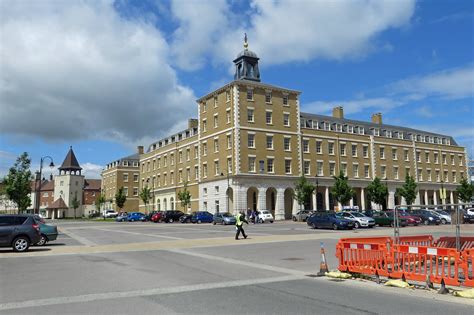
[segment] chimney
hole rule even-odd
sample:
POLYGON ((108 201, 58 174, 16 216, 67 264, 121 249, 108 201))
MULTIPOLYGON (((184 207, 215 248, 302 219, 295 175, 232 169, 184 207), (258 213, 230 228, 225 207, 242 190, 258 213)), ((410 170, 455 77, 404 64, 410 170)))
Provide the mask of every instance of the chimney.
POLYGON ((333 108, 333 117, 336 118, 343 119, 344 117, 343 108, 342 106, 338 106, 333 108))
POLYGON ((188 129, 197 128, 198 128, 198 120, 196 119, 189 119, 188 122, 188 129))
POLYGON ((142 146, 137 146, 137 150, 138 154, 144 154, 144 147, 142 146))
POLYGON ((373 123, 378 124, 382 124, 382 113, 376 113, 374 114, 373 114, 371 119, 373 123))

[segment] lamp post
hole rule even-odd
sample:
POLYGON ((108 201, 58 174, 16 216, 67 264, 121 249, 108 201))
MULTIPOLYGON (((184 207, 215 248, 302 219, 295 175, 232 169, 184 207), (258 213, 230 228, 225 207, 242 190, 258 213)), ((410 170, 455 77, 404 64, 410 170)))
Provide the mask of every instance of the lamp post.
MULTIPOLYGON (((227 188, 226 192, 227 206, 227 212, 229 212, 229 190, 230 186, 229 179, 229 174, 228 170, 226 175, 227 179, 227 188)), ((221 176, 224 176, 224 174, 225 173, 221 172, 221 176)))
POLYGON ((50 169, 54 167, 54 163, 52 158, 49 156, 45 156, 40 159, 40 168, 36 178, 37 182, 36 186, 36 190, 35 207, 34 212, 35 214, 39 214, 40 202, 40 195, 42 179, 41 180, 42 173, 43 163, 45 159, 49 159, 51 161, 49 165, 50 169))
POLYGON ((315 197, 316 195, 315 202, 315 209, 317 213, 318 211, 318 198, 319 184, 317 171, 315 176, 316 180, 316 193, 315 197))

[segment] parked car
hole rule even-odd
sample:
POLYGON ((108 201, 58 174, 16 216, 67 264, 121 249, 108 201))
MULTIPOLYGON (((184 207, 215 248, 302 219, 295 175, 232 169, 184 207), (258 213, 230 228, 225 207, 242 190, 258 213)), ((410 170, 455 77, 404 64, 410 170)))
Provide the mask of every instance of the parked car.
POLYGON ((57 226, 45 224, 43 223, 39 223, 40 236, 40 240, 34 245, 42 246, 46 245, 47 242, 53 241, 57 239, 58 233, 57 226))
POLYGON ((145 221, 145 214, 144 214, 140 212, 133 212, 129 214, 128 215, 126 221, 130 222, 141 221, 145 221))
POLYGON ((231 214, 227 212, 223 213, 216 213, 213 218, 213 224, 234 225, 235 225, 236 221, 236 217, 231 214))
POLYGON ((306 222, 307 218, 314 212, 311 210, 299 210, 294 216, 293 214, 292 220, 296 222, 297 221, 299 221, 306 222))
POLYGON ((159 211, 152 211, 146 214, 145 215, 145 221, 151 221, 152 218, 154 214, 155 214, 159 211))
POLYGON ((191 218, 191 222, 194 223, 212 223, 214 218, 212 213, 205 211, 197 211, 191 218))
POLYGON ((342 216, 347 219, 354 221, 354 228, 365 227, 373 228, 375 225, 375 220, 372 218, 366 216, 359 212, 355 211, 347 211, 342 213, 342 216))
POLYGON ((33 215, 0 215, 0 247, 12 247, 15 252, 23 252, 27 251, 30 245, 39 242, 41 237, 39 223, 35 219, 33 215))
POLYGON ((458 210, 462 213, 463 221, 463 223, 474 223, 474 215, 472 215, 468 214, 466 210, 462 209, 458 210))
POLYGON ((418 210, 411 210, 407 213, 411 213, 409 214, 420 217, 425 225, 434 224, 439 225, 441 222, 440 218, 432 213, 428 210, 422 209, 421 210, 417 209, 418 210))
POLYGON ((320 228, 331 228, 335 230, 342 229, 352 229, 354 226, 354 221, 345 218, 340 214, 332 212, 314 212, 311 216, 307 218, 307 224, 313 228, 317 229, 320 228))
POLYGON ((474 216, 474 208, 467 208, 466 211, 467 214, 470 215, 474 216))
POLYGON ((263 211, 259 211, 258 218, 258 222, 261 223, 269 222, 272 223, 274 222, 274 218, 271 212, 267 210, 261 210, 263 211))
POLYGON ((162 222, 163 215, 163 211, 156 211, 151 217, 150 221, 155 222, 155 223, 162 222))
POLYGON ((127 221, 128 213, 126 212, 120 212, 115 219, 116 222, 122 222, 127 221))
POLYGON ((103 212, 103 216, 106 218, 115 218, 119 215, 118 214, 116 211, 112 210, 104 210, 103 212))
MULTIPOLYGON (((404 211, 398 211, 399 218, 406 220, 406 224, 409 225, 417 226, 422 223, 422 221, 420 217, 411 215, 408 213, 404 211)), ((393 217, 394 215, 394 211, 386 211, 387 215, 393 217)))
POLYGON ((441 221, 441 224, 451 224, 451 215, 445 211, 441 210, 430 210, 439 217, 441 221))
POLYGON ((179 219, 180 222, 183 223, 191 223, 191 220, 194 214, 195 216, 196 212, 192 212, 192 213, 182 215, 179 219))
MULTIPOLYGON (((389 213, 385 212, 374 212, 373 216, 373 220, 374 218, 376 224, 380 226, 391 226, 393 227, 395 225, 394 220, 394 216, 389 213)), ((399 221, 400 227, 408 226, 407 225, 407 220, 401 217, 400 216, 399 221)))
POLYGON ((180 217, 184 215, 185 214, 181 211, 177 210, 166 210, 162 215, 162 221, 166 223, 171 223, 179 220, 180 217))

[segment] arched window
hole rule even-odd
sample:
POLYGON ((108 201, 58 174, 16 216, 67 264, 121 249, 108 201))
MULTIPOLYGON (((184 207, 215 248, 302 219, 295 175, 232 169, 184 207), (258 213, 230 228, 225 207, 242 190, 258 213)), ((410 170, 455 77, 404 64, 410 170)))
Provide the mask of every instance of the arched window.
POLYGON ((174 207, 174 198, 172 198, 174 197, 170 198, 170 204, 171 210, 175 210, 174 207))
POLYGON ((161 203, 159 198, 157 201, 157 210, 160 211, 161 211, 161 203))
POLYGON ((167 205, 167 200, 168 199, 164 198, 163 203, 163 208, 164 210, 168 210, 167 205))

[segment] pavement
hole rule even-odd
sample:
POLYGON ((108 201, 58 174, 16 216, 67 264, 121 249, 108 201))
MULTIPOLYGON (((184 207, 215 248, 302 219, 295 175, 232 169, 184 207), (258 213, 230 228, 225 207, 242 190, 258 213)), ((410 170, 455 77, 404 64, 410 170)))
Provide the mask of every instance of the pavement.
MULTIPOLYGON (((226 314, 473 314, 474 300, 457 298, 450 295, 439 295, 431 291, 391 288, 360 280, 334 281, 327 278, 316 278, 312 276, 319 271, 320 255, 320 242, 324 242, 329 268, 336 269, 335 246, 340 237, 393 236, 393 230, 389 228, 361 229, 354 231, 315 230, 300 222, 282 222, 245 226, 249 239, 234 241, 235 227, 206 224, 125 223, 86 221, 57 221, 60 233, 58 240, 43 247, 32 247, 28 253, 15 253, 8 249, 0 249, 0 314, 226 314)), ((401 228, 401 235, 414 235, 431 234, 436 237, 454 235, 454 226, 420 226, 401 228)), ((466 236, 474 236, 474 225, 462 225, 461 232, 466 236)))

